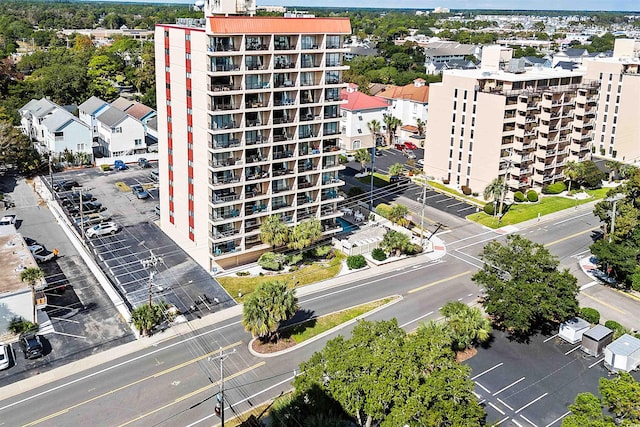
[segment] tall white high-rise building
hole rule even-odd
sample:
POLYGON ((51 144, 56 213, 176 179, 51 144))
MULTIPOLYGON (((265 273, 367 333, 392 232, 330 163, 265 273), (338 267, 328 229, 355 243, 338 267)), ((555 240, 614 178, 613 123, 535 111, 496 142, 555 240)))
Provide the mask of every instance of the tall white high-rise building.
POLYGON ((338 188, 343 184, 337 173, 343 168, 338 161, 339 148, 341 89, 347 86, 342 82, 343 62, 343 37, 351 33, 350 21, 345 18, 320 18, 232 16, 233 13, 250 14, 255 10, 255 1, 242 2, 208 1, 205 5, 205 20, 183 20, 174 25, 159 25, 155 27, 161 216, 161 228, 207 270, 221 267, 225 268, 252 260, 270 247, 260 241, 260 227, 267 216, 276 215, 286 224, 294 225, 307 218, 315 217, 321 221, 325 235, 342 230, 335 218, 340 217, 338 188))

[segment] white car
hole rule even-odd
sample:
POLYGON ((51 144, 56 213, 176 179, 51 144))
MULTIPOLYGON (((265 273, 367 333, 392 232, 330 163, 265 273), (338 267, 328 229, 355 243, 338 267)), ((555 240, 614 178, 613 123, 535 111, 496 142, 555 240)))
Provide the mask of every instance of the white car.
POLYGON ((98 224, 86 230, 86 236, 90 238, 110 234, 114 234, 119 231, 119 227, 116 223, 112 222, 103 222, 105 223, 98 224))
POLYGON ((15 227, 16 219, 16 215, 7 215, 0 218, 0 226, 10 225, 14 225, 15 227))
POLYGON ((9 345, 4 343, 0 342, 0 370, 3 370, 8 368, 10 363, 10 349, 9 345))
POLYGON ((417 164, 422 167, 424 166, 424 159, 419 159, 418 161, 417 159, 417 164))
POLYGON ((49 261, 53 259, 57 256, 56 252, 49 252, 45 251, 44 247, 36 244, 36 245, 29 246, 29 250, 30 250, 36 262, 40 263, 49 261))

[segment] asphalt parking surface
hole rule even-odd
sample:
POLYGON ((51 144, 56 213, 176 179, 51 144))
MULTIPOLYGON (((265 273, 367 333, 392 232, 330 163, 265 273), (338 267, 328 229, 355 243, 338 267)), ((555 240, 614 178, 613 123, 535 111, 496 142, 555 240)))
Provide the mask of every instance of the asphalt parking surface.
POLYGON ((104 172, 95 168, 56 174, 54 181, 73 179, 83 185, 83 191, 91 193, 106 209, 103 213, 111 216, 111 220, 120 226, 120 231, 114 234, 85 239, 87 245, 120 294, 134 307, 148 302, 150 293, 154 302, 162 301, 175 305, 182 313, 194 316, 220 310, 236 304, 219 283, 162 232, 157 224, 158 217, 154 208, 158 201, 158 192, 150 173, 152 169, 145 169, 132 165, 129 170, 104 172), (135 184, 140 184, 149 190, 150 198, 139 199, 127 189, 135 184), (154 277, 150 285, 149 277, 152 269, 143 267, 142 261, 150 259, 152 251, 157 258, 154 277))
POLYGON ((487 412, 487 425, 506 425, 543 427, 560 426, 564 417, 569 413, 568 406, 573 403, 578 393, 589 392, 599 396, 598 385, 600 377, 608 377, 608 371, 602 366, 603 355, 596 358, 583 353, 579 348, 580 344, 572 345, 555 336, 538 335, 531 338, 530 343, 521 343, 509 340, 503 332, 493 331, 494 340, 484 349, 479 347, 477 355, 464 362, 472 368, 471 379, 476 383, 475 392, 487 412))
POLYGON ((18 215, 17 229, 23 236, 32 238, 49 250, 58 249, 59 255, 56 259, 39 265, 43 270, 48 286, 46 291, 49 306, 45 309, 51 324, 41 324, 40 335, 44 345, 44 357, 33 360, 25 360, 18 344, 12 343, 14 356, 9 369, 0 372, 0 387, 86 357, 93 354, 136 339, 131 330, 114 306, 44 203, 38 199, 30 182, 16 176, 7 176, 0 179, 0 190, 10 194, 17 206, 5 212, 18 215))

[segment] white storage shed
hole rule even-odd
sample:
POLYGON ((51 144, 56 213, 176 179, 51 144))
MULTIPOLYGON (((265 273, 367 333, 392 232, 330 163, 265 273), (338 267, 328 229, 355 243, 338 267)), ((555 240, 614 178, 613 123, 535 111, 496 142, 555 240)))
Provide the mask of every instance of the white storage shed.
POLYGON ((604 352, 605 358, 604 362, 606 367, 613 371, 620 371, 629 372, 639 368, 640 366, 640 339, 634 337, 628 334, 624 334, 606 347, 604 352))
POLYGON ((571 344, 575 344, 581 341, 583 333, 589 330, 591 326, 590 323, 583 319, 578 317, 575 317, 560 324, 559 337, 571 344))

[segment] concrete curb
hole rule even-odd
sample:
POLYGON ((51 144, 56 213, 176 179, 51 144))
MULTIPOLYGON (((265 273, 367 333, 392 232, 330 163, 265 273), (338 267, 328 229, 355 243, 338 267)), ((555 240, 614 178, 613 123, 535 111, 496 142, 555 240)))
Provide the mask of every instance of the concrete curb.
MULTIPOLYGON (((271 353, 259 353, 252 349, 252 344, 257 338, 252 338, 248 345, 249 352, 256 357, 267 358, 276 357, 291 352, 307 345, 325 337, 366 317, 403 300, 402 295, 395 294, 385 298, 393 297, 395 298, 388 303, 367 312, 348 321, 338 325, 311 338, 293 346, 283 350, 271 353)), ((336 313, 349 310, 362 304, 357 305, 335 312, 329 313, 321 317, 327 316, 336 313)), ((313 319, 309 319, 289 326, 290 328, 313 319)), ((384 298, 382 298, 365 303, 366 304, 384 299, 384 298)))

